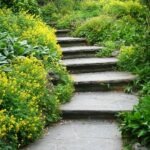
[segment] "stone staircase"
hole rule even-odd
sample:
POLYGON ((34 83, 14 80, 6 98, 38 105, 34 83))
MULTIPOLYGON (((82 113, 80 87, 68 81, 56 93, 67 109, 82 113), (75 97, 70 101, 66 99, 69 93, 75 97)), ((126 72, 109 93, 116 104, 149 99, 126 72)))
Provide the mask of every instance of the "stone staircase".
POLYGON ((84 38, 78 38, 68 37, 69 30, 58 30, 57 33, 58 38, 58 42, 61 46, 63 51, 63 58, 62 62, 65 65, 72 75, 76 91, 70 102, 61 106, 63 120, 48 129, 48 133, 41 139, 35 143, 29 146, 28 149, 35 150, 122 150, 122 139, 118 127, 116 120, 116 115, 118 112, 131 111, 134 105, 138 103, 136 95, 127 94, 123 92, 126 85, 133 82, 137 77, 127 72, 123 72, 115 71, 116 65, 118 60, 115 58, 96 58, 95 54, 97 51, 102 49, 102 47, 94 46, 89 46, 84 38))

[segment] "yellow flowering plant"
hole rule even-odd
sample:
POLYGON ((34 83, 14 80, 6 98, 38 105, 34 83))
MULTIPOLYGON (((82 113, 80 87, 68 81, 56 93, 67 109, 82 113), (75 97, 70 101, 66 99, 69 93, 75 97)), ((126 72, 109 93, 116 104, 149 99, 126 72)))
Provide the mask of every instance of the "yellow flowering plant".
POLYGON ((31 44, 34 46, 40 45, 43 46, 47 46, 50 50, 51 48, 51 52, 57 52, 55 57, 61 58, 61 50, 59 46, 57 43, 55 32, 55 30, 47 26, 39 17, 29 14, 26 13, 28 12, 21 12, 17 14, 13 14, 11 10, 7 9, 0 9, 0 23, 1 21, 0 27, 0 31, 12 33, 10 34, 16 37, 19 37, 20 40, 26 40, 31 44))
POLYGON ((1 67, 0 72, 0 130, 0 147, 5 146, 5 147, 9 145, 13 147, 11 148, 17 149, 17 147, 23 146, 36 139, 42 134, 44 126, 49 122, 53 122, 59 120, 59 102, 57 96, 53 94, 53 89, 52 85, 47 83, 47 73, 41 61, 33 57, 28 58, 26 57, 16 58, 9 67, 11 71, 4 72, 5 67, 1 67))
MULTIPOLYGON (((43 60, 44 66, 45 67, 47 71, 49 71, 53 72, 59 76, 60 81, 55 91, 59 95, 59 99, 61 102, 65 102, 69 100, 72 94, 73 90, 73 84, 71 79, 65 67, 62 66, 59 61, 61 57, 61 50, 59 45, 57 45, 56 35, 55 34, 55 30, 49 27, 44 23, 42 22, 40 18, 34 16, 26 13, 27 12, 20 12, 19 14, 15 15, 8 9, 0 9, 0 22, 2 22, 0 25, 0 31, 4 31, 9 33, 13 36, 18 38, 18 40, 22 41, 26 40, 28 44, 25 45, 28 46, 32 47, 32 49, 28 49, 29 53, 26 53, 27 56, 32 55, 38 58, 39 59, 43 60)), ((23 53, 20 55, 24 55, 23 53)))
POLYGON ((42 22, 40 18, 30 15, 25 12, 14 14, 8 9, 0 9, 0 32, 6 32, 9 34, 2 34, 2 38, 0 37, 0 97, 0 146, 3 149, 11 149, 15 150, 33 141, 41 136, 44 127, 50 123, 59 120, 60 116, 59 105, 60 102, 63 103, 69 100, 72 95, 73 89, 73 84, 71 79, 65 67, 61 65, 59 61, 61 57, 61 51, 56 39, 55 30, 49 27, 44 23, 42 22), (53 86, 51 76, 46 75, 50 71, 59 76, 59 80, 57 84, 53 86))

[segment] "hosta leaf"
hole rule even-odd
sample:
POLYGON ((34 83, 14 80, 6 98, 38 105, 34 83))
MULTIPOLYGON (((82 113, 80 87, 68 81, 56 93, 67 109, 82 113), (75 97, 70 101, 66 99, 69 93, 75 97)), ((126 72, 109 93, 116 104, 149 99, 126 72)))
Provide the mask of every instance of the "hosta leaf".
POLYGON ((8 72, 12 71, 12 69, 8 67, 7 67, 3 69, 3 71, 8 72))
POLYGON ((142 130, 138 133, 138 137, 140 137, 144 136, 147 132, 148 131, 142 130))
POLYGON ((7 58, 5 56, 0 56, 0 61, 3 61, 7 58))
POLYGON ((28 44, 27 41, 27 40, 24 40, 20 42, 19 41, 20 45, 23 45, 21 46, 26 45, 28 44))
POLYGON ((3 54, 6 56, 10 55, 9 54, 8 50, 6 49, 4 49, 3 54))
POLYGON ((6 61, 0 61, 0 65, 4 64, 8 64, 8 61, 4 60, 6 61))

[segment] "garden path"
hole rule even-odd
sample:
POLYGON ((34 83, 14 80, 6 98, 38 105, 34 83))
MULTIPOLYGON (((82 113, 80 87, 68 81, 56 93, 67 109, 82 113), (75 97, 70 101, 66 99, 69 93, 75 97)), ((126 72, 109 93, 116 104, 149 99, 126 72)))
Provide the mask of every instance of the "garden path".
POLYGON ((30 150, 122 150, 122 139, 121 134, 119 131, 117 122, 115 117, 118 112, 129 111, 133 110, 133 105, 138 103, 136 95, 127 94, 123 92, 125 86, 137 78, 133 75, 127 72, 123 72, 115 71, 116 64, 118 60, 114 57, 108 58, 96 58, 95 54, 97 51, 102 49, 102 47, 94 46, 89 46, 84 38, 78 38, 68 37, 68 30, 57 30, 58 42, 62 47, 64 57, 63 58, 62 62, 68 69, 72 75, 76 91, 70 102, 61 106, 63 117, 62 121, 50 127, 47 132, 45 136, 38 141, 30 145, 27 149, 30 150))

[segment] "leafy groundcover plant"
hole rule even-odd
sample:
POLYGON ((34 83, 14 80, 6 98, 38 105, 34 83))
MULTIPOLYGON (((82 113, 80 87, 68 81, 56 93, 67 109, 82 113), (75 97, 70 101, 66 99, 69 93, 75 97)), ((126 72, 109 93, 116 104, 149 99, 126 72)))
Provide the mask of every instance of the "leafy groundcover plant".
POLYGON ((66 0, 56 1, 55 0, 47 3, 40 7, 42 11, 41 16, 48 24, 52 24, 56 26, 58 28, 75 28, 82 23, 87 19, 96 16, 98 16, 101 11, 101 3, 100 5, 99 1, 91 0, 81 0, 83 1, 77 0, 66 0))
POLYGON ((50 122, 57 121, 59 118, 59 101, 56 95, 53 95, 53 90, 52 86, 48 82, 47 77, 47 73, 41 61, 36 59, 35 57, 21 57, 13 60, 9 67, 9 71, 4 71, 7 66, 2 66, 0 69, 0 109, 1 107, 0 114, 0 142, 0 146, 4 149, 8 148, 9 149, 15 149, 27 144, 32 141, 38 138, 41 134, 45 125, 47 120, 50 122))
POLYGON ((36 15, 40 14, 40 10, 38 6, 37 0, 8 0, 10 1, 6 0, 0 0, 0 8, 6 7, 7 8, 11 8, 13 12, 18 12, 22 10, 28 11, 29 13, 36 14, 36 15))
POLYGON ((0 148, 5 150, 10 149, 18 149, 32 142, 41 136, 44 131, 44 127, 60 119, 60 114, 59 105, 69 100, 72 95, 73 89, 73 84, 71 79, 65 67, 60 64, 61 53, 61 49, 57 43, 55 34, 55 30, 49 27, 44 23, 39 18, 29 14, 22 12, 15 14, 9 9, 0 9, 0 22, 1 20, 0 29, 0 148), (57 84, 53 84, 53 77, 48 75, 50 71, 58 77, 57 84))
POLYGON ((59 96, 61 102, 65 102, 68 101, 72 94, 73 90, 73 86, 72 81, 65 67, 60 64, 59 60, 60 60, 62 55, 60 54, 62 53, 59 45, 57 45, 56 35, 55 34, 55 30, 49 27, 39 18, 24 12, 17 14, 18 15, 11 13, 13 12, 7 9, 0 9, 0 18, 1 22, 0 27, 0 31, 5 32, 7 32, 14 37, 18 37, 18 41, 22 41, 20 46, 24 44, 25 44, 24 47, 30 47, 23 53, 27 53, 23 55, 27 56, 27 55, 31 54, 35 56, 39 59, 43 60, 44 65, 47 71, 53 72, 58 75, 59 79, 60 79, 58 85, 57 87, 56 85, 56 92, 59 96))

